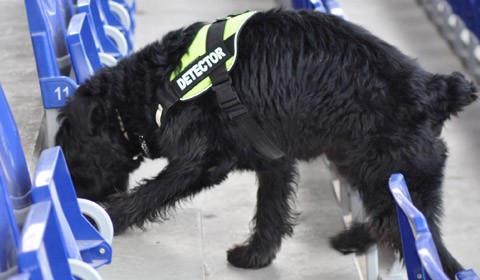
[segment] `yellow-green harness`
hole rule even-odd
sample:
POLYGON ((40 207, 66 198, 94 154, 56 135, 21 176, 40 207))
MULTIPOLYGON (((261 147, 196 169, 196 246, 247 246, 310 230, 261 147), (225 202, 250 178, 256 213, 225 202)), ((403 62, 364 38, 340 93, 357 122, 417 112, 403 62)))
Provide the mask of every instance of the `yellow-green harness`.
POLYGON ((252 15, 256 13, 255 11, 251 11, 235 16, 227 17, 225 21, 225 29, 223 35, 223 41, 233 40, 233 52, 229 54, 224 50, 218 47, 207 54, 207 34, 212 24, 205 25, 200 29, 188 50, 181 58, 181 67, 177 69, 171 74, 170 81, 173 82, 177 92, 182 94, 180 100, 184 101, 198 96, 206 91, 212 86, 211 79, 205 73, 217 64, 224 61, 228 72, 229 72, 235 63, 236 55, 238 34, 243 26, 252 15), (183 90, 183 88, 188 88, 188 91, 183 90), (194 86, 189 88, 188 86, 194 84, 194 86))
POLYGON ((156 116, 156 122, 160 127, 161 119, 165 117, 168 110, 172 105, 180 100, 187 101, 200 95, 211 88, 215 94, 219 106, 231 121, 235 122, 240 132, 246 135, 254 147, 263 157, 273 160, 284 156, 283 152, 279 149, 275 145, 258 125, 241 102, 233 86, 228 72, 232 69, 236 59, 237 39, 241 29, 247 21, 255 12, 247 12, 235 16, 231 16, 202 27, 197 34, 187 52, 181 59, 181 65, 170 75, 170 84, 174 94, 170 92, 158 94, 160 101, 156 116))

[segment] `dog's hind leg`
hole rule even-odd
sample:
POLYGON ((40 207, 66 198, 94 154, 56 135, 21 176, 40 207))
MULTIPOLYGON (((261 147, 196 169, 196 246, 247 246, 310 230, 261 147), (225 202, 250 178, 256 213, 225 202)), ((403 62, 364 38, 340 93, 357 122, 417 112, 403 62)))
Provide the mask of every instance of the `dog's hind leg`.
POLYGON ((223 155, 205 150, 202 155, 200 153, 185 158, 172 160, 155 178, 143 181, 142 185, 138 186, 130 193, 120 193, 112 196, 107 204, 107 211, 112 219, 114 226, 115 234, 119 234, 129 227, 134 226, 143 227, 144 223, 148 221, 155 221, 159 219, 165 219, 169 210, 173 208, 179 200, 195 194, 207 187, 210 187, 223 181, 234 167, 236 163, 236 158, 227 158, 223 155))
MULTIPOLYGON (((367 218, 363 228, 363 233, 368 233, 376 241, 392 248, 402 254, 402 247, 396 211, 396 205, 388 187, 388 179, 391 174, 401 172, 405 176, 414 205, 423 213, 427 220, 433 237, 444 269, 448 276, 454 279, 455 273, 463 269, 445 247, 440 234, 439 226, 442 210, 442 196, 441 188, 443 177, 443 170, 446 158, 446 148, 444 142, 424 132, 417 134, 405 134, 400 137, 388 136, 375 136, 360 144, 357 150, 352 153, 352 163, 349 170, 350 180, 359 192, 363 202, 367 218)), ((332 240, 341 240, 346 244, 356 244, 353 240, 346 241, 345 238, 356 238, 352 230, 347 234, 340 234, 332 240)))
MULTIPOLYGON (((405 172, 407 180, 414 205, 423 213, 426 218, 440 258, 444 271, 451 279, 455 279, 455 274, 463 269, 462 265, 454 258, 444 245, 441 235, 439 224, 440 224, 441 208, 442 203, 440 196, 440 192, 429 192, 428 188, 439 184, 438 179, 431 181, 427 178, 419 178, 417 179, 413 176, 405 172), (418 189, 415 187, 426 188, 424 189, 418 189)), ((403 252, 398 223, 396 209, 384 206, 379 207, 375 210, 370 209, 366 211, 372 215, 366 224, 369 228, 369 232, 375 234, 374 238, 385 245, 389 246, 397 252, 398 252, 403 259, 403 252)), ((389 204, 395 202, 388 202, 389 204)))
POLYGON ((280 248, 283 236, 290 236, 293 232, 293 223, 296 216, 292 210, 292 204, 295 194, 295 180, 297 172, 294 161, 283 159, 268 170, 257 171, 258 182, 259 186, 257 194, 257 204, 256 213, 253 219, 254 227, 253 232, 249 239, 242 245, 238 245, 228 251, 227 256, 229 262, 236 267, 249 268, 260 268, 269 265, 275 257, 280 248))

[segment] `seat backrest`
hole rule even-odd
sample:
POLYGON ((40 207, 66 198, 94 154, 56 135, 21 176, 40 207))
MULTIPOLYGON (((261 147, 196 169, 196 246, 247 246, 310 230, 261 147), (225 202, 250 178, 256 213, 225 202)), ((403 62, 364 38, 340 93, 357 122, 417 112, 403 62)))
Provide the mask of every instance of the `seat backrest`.
POLYGON ((480 278, 476 273, 474 270, 470 269, 468 270, 461 271, 456 274, 456 278, 459 280, 480 280, 480 278))
POLYGON ((65 40, 67 23, 70 21, 70 17, 73 13, 73 5, 71 0, 25 0, 25 3, 33 48, 35 57, 42 95, 43 103, 46 109, 62 107, 65 103, 67 98, 73 94, 77 86, 73 80, 69 78, 71 67, 70 61, 65 40))
POLYGON ((31 200, 28 194, 31 189, 31 182, 17 127, 1 85, 0 86, 0 168, 3 172, 6 183, 6 187, 13 204, 14 209, 22 209, 31 204, 31 200))
POLYGON ((64 20, 65 26, 68 26, 69 21, 71 18, 75 13, 75 5, 73 0, 60 0, 60 8, 61 8, 64 20))
POLYGON ((344 11, 341 7, 339 1, 340 0, 322 0, 324 5, 329 13, 345 19, 346 19, 346 17, 344 11))
POLYGON ((62 235, 67 245, 67 256, 70 258, 80 259, 80 254, 83 261, 92 263, 92 266, 97 267, 110 262, 112 256, 111 247, 98 231, 94 228, 82 214, 80 209, 68 168, 63 153, 60 147, 55 147, 42 151, 35 173, 32 194, 33 200, 35 204, 46 201, 51 201, 59 222, 62 235), (98 254, 99 248, 103 249, 103 253, 98 254))
MULTIPOLYGON (((311 0, 292 0, 292 8, 297 9, 313 9, 316 7, 312 4, 311 0)), ((320 5, 324 6, 323 5, 321 1, 322 0, 315 0, 316 3, 317 1, 320 5)))
POLYGON ((85 13, 80 13, 72 17, 69 25, 67 39, 67 43, 75 73, 76 73, 77 83, 81 84, 98 70, 102 68, 102 66, 95 42, 95 38, 93 34, 94 30, 92 28, 92 22, 88 20, 89 16, 85 13))
POLYGON ((0 279, 5 279, 10 276, 14 279, 72 279, 71 273, 67 258, 87 261, 96 267, 110 262, 112 256, 111 247, 81 213, 65 159, 59 147, 46 150, 41 154, 35 174, 33 188, 29 175, 17 128, 3 91, 0 84, 0 279), (14 209, 22 210, 26 208, 29 212, 26 219, 16 220, 14 209), (18 231, 21 226, 22 232, 21 238, 18 231))
MULTIPOLYGON (((392 174, 389 180, 389 187, 397 205, 397 213, 402 241, 405 263, 407 269, 408 279, 420 279, 418 275, 422 275, 421 279, 449 280, 445 274, 442 267, 434 241, 428 226, 427 221, 423 214, 413 205, 405 180, 402 174, 392 174)), ((480 278, 472 269, 457 272, 456 279, 461 280, 480 280, 480 278)))
POLYGON ((478 1, 468 0, 448 0, 449 3, 453 11, 462 19, 465 24, 470 30, 474 31, 475 25, 475 14, 477 11, 476 6, 478 1))
POLYGON ((77 5, 78 13, 86 13, 90 16, 87 18, 91 21, 91 25, 97 37, 102 48, 102 51, 113 54, 118 54, 119 50, 112 40, 108 38, 105 32, 104 26, 108 24, 102 7, 97 0, 78 0, 77 5))
POLYGON ((422 279, 426 280, 430 279, 445 280, 449 279, 443 271, 441 263, 431 234, 425 217, 413 204, 404 178, 402 174, 392 174, 389 180, 389 187, 397 205, 397 214, 401 234, 405 263, 409 279, 419 279, 417 275, 422 275, 422 279))
POLYGON ((295 9, 303 9, 314 10, 319 12, 332 14, 340 17, 346 19, 345 13, 341 7, 338 0, 292 0, 292 7, 295 9))
POLYGON ((124 28, 125 30, 132 31, 133 28, 132 23, 132 11, 128 9, 127 4, 121 4, 114 1, 100 1, 99 5, 100 4, 105 15, 106 21, 107 19, 108 24, 120 28, 124 28))
POLYGON ((39 77, 64 76, 69 76, 70 70, 68 63, 61 63, 68 58, 68 53, 65 41, 66 31, 66 24, 70 19, 63 16, 71 16, 72 12, 71 7, 66 7, 60 4, 68 5, 68 1, 48 0, 25 0, 27 12, 27 16, 29 24, 35 56, 37 63, 37 69, 39 77))
POLYGON ((21 240, 18 252, 18 264, 19 276, 24 276, 24 278, 14 278, 15 280, 20 279, 73 279, 66 252, 66 242, 62 236, 58 221, 51 200, 33 204, 28 214, 22 231, 21 240))
POLYGON ((15 220, 11 203, 8 192, 4 174, 2 169, 0 169, 0 238, 1 242, 0 251, 0 279, 3 279, 15 272, 15 268, 17 263, 16 258, 16 254, 19 243, 19 235, 17 225, 15 220))

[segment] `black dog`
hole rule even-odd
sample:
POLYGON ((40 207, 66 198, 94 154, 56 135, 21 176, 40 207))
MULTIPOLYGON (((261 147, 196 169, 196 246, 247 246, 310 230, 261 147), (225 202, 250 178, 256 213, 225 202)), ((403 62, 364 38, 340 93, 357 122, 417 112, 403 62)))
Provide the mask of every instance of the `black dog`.
POLYGON ((179 102, 170 109, 160 127, 154 122, 159 96, 171 89, 168 80, 202 23, 169 33, 159 42, 155 42, 110 68, 103 69, 78 89, 76 97, 67 104, 61 115, 63 122, 55 140, 63 148, 79 196, 101 201, 109 197, 106 205, 118 234, 131 226, 143 226, 145 222, 165 218, 178 201, 222 182, 230 171, 237 169, 257 171, 259 185, 253 234, 246 242, 228 251, 228 261, 237 267, 258 268, 270 264, 280 247, 282 238, 292 234, 295 215, 291 203, 295 195, 296 161, 309 160, 325 154, 346 180, 360 192, 368 218, 365 223, 355 224, 332 239, 332 246, 343 253, 363 252, 376 241, 402 251, 394 201, 386 183, 391 173, 402 172, 407 180, 414 203, 427 217, 445 270, 451 278, 462 268, 442 244, 439 225, 442 209, 442 182, 447 149, 440 135, 443 122, 476 99, 474 86, 458 73, 439 75, 426 72, 415 62, 390 45, 375 37, 360 27, 332 16, 313 12, 271 11, 255 14, 245 25, 240 35, 238 59, 231 73, 231 78, 241 100, 266 134, 286 155, 278 160, 266 160, 218 107, 213 93, 209 92, 189 102, 179 102), (136 157, 146 143, 152 158, 165 157, 169 159, 169 165, 153 179, 144 181, 131 192, 126 192, 128 174, 139 165, 141 158, 136 157))

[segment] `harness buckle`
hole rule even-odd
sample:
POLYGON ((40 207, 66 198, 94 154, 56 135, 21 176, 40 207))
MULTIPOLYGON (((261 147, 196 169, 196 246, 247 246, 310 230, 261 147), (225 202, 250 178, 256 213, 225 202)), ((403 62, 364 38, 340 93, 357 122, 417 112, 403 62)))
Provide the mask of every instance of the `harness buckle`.
POLYGON ((211 86, 216 95, 217 101, 222 111, 226 112, 230 120, 234 120, 238 119, 247 113, 247 109, 241 102, 235 90, 232 85, 232 80, 228 79, 224 81, 211 86))

